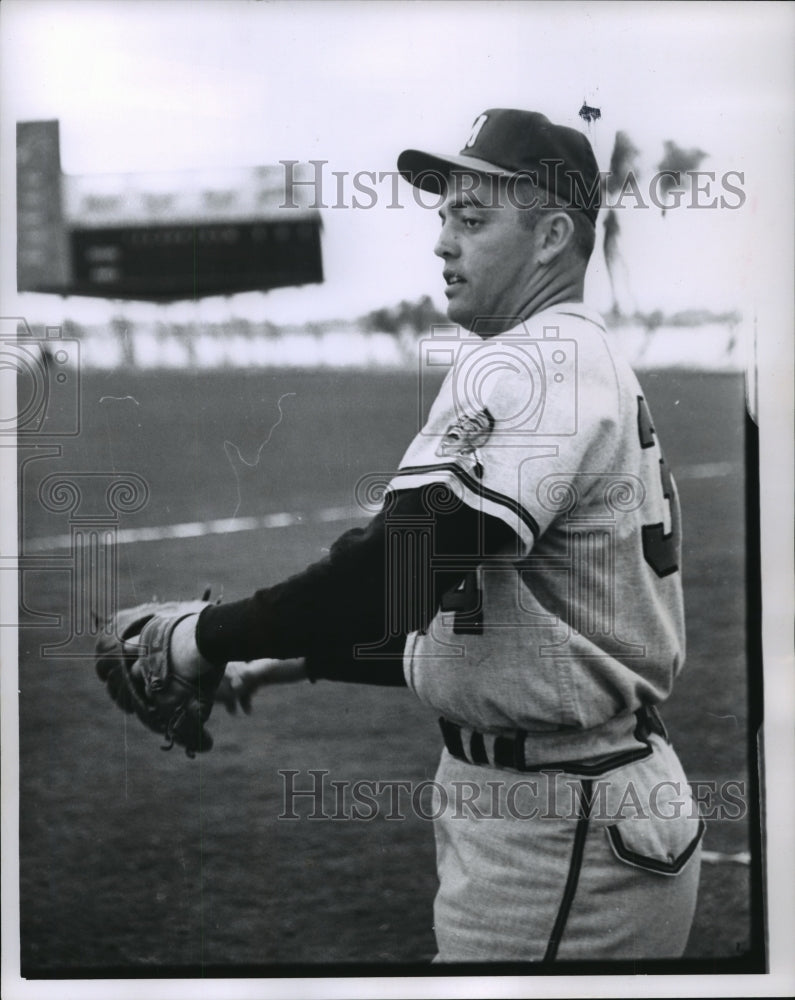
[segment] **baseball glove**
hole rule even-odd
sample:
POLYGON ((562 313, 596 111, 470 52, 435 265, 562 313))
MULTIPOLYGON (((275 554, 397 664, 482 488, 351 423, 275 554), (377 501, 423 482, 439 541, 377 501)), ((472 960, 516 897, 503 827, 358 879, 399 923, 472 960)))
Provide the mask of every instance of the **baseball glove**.
POLYGON ((202 601, 145 604, 121 611, 111 618, 96 644, 96 671, 114 702, 127 714, 135 714, 148 729, 165 736, 167 742, 161 749, 171 749, 175 743, 183 747, 189 757, 211 749, 214 740, 203 726, 210 714, 216 690, 224 673, 225 665, 206 664, 202 667, 194 667, 188 672, 175 669, 170 653, 171 638, 176 625, 185 618, 202 610, 210 601, 202 601))

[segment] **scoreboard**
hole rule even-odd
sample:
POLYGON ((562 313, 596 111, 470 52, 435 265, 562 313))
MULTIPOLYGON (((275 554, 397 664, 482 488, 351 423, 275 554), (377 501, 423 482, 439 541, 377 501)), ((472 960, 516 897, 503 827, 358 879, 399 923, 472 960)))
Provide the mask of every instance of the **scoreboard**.
POLYGON ((296 184, 285 200, 282 168, 268 166, 217 171, 182 171, 167 173, 67 176, 61 172, 57 121, 17 123, 17 133, 18 290, 127 299, 166 301, 323 282, 320 212, 308 205, 304 186, 296 184))
POLYGON ((70 233, 70 245, 73 268, 71 282, 72 294, 149 299, 190 298, 318 282, 322 279, 319 228, 309 220, 281 223, 243 222, 141 227, 130 226, 95 229, 73 229, 70 233))

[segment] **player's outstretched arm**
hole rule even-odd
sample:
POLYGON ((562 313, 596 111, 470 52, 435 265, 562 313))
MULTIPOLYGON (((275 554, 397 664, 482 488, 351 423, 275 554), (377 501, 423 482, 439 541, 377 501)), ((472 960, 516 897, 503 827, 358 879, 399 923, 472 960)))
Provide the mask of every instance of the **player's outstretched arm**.
MULTIPOLYGON (((263 658, 247 662, 231 660, 227 665, 215 695, 215 701, 222 703, 230 713, 235 713, 238 704, 248 714, 251 710, 251 698, 255 691, 266 685, 298 682, 308 677, 304 658, 284 659, 263 658)), ((200 672, 206 662, 198 649, 195 637, 198 614, 185 619, 176 626, 172 636, 170 653, 176 671, 188 675, 200 672)))
POLYGON ((250 598, 207 607, 199 615, 193 636, 189 633, 194 622, 185 622, 176 642, 185 636, 188 652, 199 652, 211 662, 252 661, 264 658, 285 659, 306 657, 309 679, 355 680, 366 683, 405 683, 399 661, 407 633, 429 627, 445 593, 461 583, 467 569, 459 564, 467 556, 473 569, 485 555, 504 551, 514 537, 510 528, 501 521, 452 498, 442 513, 438 483, 425 487, 397 491, 365 528, 353 528, 338 539, 323 559, 278 584, 258 590, 250 598), (357 648, 384 644, 387 637, 403 644, 389 661, 400 669, 383 671, 377 663, 356 660, 357 648), (427 524, 430 509, 433 513, 434 542, 432 549, 419 545, 416 525, 418 517, 427 524), (432 560, 443 561, 454 556, 455 568, 437 569, 432 560), (432 581, 432 586, 417 587, 418 580, 432 581))

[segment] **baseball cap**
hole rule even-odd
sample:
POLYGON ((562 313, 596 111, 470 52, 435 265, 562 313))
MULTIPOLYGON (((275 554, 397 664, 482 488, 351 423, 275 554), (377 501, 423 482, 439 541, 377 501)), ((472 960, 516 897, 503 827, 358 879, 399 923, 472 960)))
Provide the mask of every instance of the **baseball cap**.
POLYGON ((501 176, 528 175, 535 185, 560 198, 567 207, 581 209, 594 226, 600 204, 600 182, 598 166, 589 139, 578 130, 554 124, 542 113, 513 109, 489 109, 475 119, 469 136, 458 156, 442 155, 413 149, 403 150, 396 163, 402 176, 415 186, 433 193, 441 192, 451 172, 462 171, 501 176))

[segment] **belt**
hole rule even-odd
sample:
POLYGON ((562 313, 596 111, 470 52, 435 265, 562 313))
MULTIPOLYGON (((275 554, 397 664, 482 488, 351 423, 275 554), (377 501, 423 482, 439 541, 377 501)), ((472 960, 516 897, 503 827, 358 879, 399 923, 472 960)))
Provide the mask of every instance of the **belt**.
POLYGON ((653 733, 668 741, 668 734, 655 706, 644 706, 635 713, 637 721, 633 736, 642 744, 636 748, 631 748, 595 758, 552 761, 539 761, 527 760, 527 732, 520 729, 509 735, 488 736, 476 730, 467 729, 441 716, 439 722, 446 748, 452 756, 468 763, 527 772, 545 770, 559 770, 588 776, 601 774, 622 765, 646 758, 654 751, 647 739, 653 733), (491 756, 487 748, 487 740, 491 747, 491 756))

